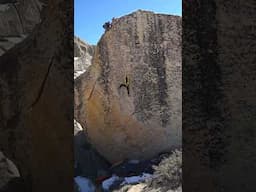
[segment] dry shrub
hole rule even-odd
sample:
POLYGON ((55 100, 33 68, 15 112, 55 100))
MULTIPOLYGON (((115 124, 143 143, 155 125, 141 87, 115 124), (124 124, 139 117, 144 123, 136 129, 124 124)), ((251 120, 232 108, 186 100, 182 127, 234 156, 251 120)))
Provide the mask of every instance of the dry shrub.
POLYGON ((153 177, 153 178, 151 181, 151 186, 155 188, 156 187, 167 187, 167 185, 169 189, 176 189, 181 186, 182 180, 182 152, 179 150, 175 150, 170 156, 162 160, 158 166, 153 166, 153 167, 155 171, 153 177))

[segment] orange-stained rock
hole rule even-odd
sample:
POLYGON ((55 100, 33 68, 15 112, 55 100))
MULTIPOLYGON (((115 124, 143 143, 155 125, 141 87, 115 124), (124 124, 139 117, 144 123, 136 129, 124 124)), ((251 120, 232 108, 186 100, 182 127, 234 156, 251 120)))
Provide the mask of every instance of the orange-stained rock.
POLYGON ((181 146, 181 130, 182 116, 181 111, 182 107, 181 82, 181 17, 154 13, 145 11, 138 11, 128 15, 114 20, 110 29, 103 36, 96 47, 91 66, 87 70, 87 71, 75 80, 75 119, 79 121, 86 131, 91 142, 102 155, 106 157, 109 161, 114 162, 127 158, 137 158, 142 159, 151 157, 162 151, 181 146))

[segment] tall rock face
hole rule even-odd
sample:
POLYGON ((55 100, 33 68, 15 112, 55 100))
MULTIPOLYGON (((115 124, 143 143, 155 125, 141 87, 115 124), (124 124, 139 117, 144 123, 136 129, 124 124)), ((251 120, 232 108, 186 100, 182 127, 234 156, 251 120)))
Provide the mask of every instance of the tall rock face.
POLYGON ((255 119, 256 113, 256 69, 255 65, 256 57, 255 51, 256 47, 255 35, 256 29, 256 7, 255 0, 239 1, 211 0, 210 1, 198 0, 193 2, 193 6, 191 6, 191 1, 184 1, 182 6, 184 11, 183 18, 183 102, 183 188, 184 191, 210 192, 223 191, 256 191, 255 179, 256 167, 256 138, 256 123, 255 119))
POLYGON ((111 28, 107 30, 99 42, 96 48, 91 67, 82 75, 75 80, 75 117, 85 129, 91 142, 102 155, 112 162, 118 161, 127 158, 134 158, 143 159, 151 157, 162 151, 170 150, 171 148, 181 146, 182 93, 181 74, 181 17, 161 14, 155 14, 151 12, 140 10, 129 15, 112 20, 111 28))
POLYGON ((86 70, 91 64, 92 57, 94 53, 95 46, 89 44, 83 41, 79 38, 78 37, 74 37, 74 78, 76 78, 80 75, 86 71, 86 70))
MULTIPOLYGON (((22 41, 4 53, 0 58, 0 149, 17 167, 24 182, 24 191, 42 192, 49 191, 73 191, 73 164, 72 166, 73 157, 73 95, 73 26, 69 24, 73 22, 73 1, 61 0, 50 1, 42 0, 46 5, 40 13, 40 23, 34 27, 30 34, 22 41)), ((22 14, 23 18, 34 20, 25 13, 35 13, 32 7, 22 14)), ((25 3, 23 8, 32 6, 31 1, 27 0, 16 0, 21 4, 25 3)), ((23 191, 21 189, 9 191, 23 191)))

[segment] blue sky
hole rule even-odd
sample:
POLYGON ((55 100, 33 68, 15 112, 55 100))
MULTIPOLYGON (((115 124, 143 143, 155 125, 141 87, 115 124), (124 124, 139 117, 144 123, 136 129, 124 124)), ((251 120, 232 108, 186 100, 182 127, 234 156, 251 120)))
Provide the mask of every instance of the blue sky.
POLYGON ((182 11, 182 0, 74 0, 75 4, 75 35, 79 37, 87 42, 91 44, 96 44, 100 38, 104 31, 102 26, 106 21, 110 21, 114 17, 119 17, 130 13, 139 9, 153 11, 157 13, 162 13, 176 15, 180 15, 181 17, 182 11))

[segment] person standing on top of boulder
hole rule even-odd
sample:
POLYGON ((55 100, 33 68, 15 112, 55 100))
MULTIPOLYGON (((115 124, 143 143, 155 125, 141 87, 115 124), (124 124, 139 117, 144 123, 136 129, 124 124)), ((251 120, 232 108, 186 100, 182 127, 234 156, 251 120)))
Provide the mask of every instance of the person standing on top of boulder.
POLYGON ((103 25, 103 28, 106 30, 104 31, 108 31, 111 27, 111 23, 109 21, 107 22, 103 25))

